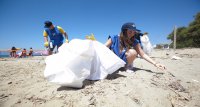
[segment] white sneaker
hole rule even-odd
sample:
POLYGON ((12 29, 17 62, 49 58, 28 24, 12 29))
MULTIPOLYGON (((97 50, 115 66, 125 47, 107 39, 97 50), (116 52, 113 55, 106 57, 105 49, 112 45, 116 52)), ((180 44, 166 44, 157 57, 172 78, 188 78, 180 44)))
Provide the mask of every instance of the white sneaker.
POLYGON ((134 71, 133 68, 134 70, 133 65, 134 64, 129 64, 131 65, 127 65, 125 66, 126 72, 131 73, 135 72, 134 71))
POLYGON ((135 71, 127 69, 126 72, 129 73, 133 73, 135 71))

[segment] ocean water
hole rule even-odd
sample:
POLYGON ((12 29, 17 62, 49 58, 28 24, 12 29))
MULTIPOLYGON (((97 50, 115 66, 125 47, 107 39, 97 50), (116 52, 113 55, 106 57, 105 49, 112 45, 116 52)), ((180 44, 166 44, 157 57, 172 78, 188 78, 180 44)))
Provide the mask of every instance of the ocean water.
POLYGON ((0 55, 0 58, 5 58, 9 57, 9 55, 0 55))
MULTIPOLYGON (((5 58, 10 57, 10 56, 9 52, 0 52, 0 58, 5 58)), ((33 56, 41 56, 41 54, 39 53, 33 53, 33 56)))
MULTIPOLYGON (((0 58, 5 58, 10 57, 10 52, 2 51, 0 51, 0 58)), ((35 51, 33 52, 33 56, 41 56, 42 55, 42 51, 44 50, 38 50, 40 51, 35 51)), ((15 53, 18 54, 18 53, 19 52, 15 53)), ((44 54, 43 53, 43 55, 44 55, 44 54)))
POLYGON ((6 58, 4 57, 9 57, 9 52, 1 52, 0 50, 0 55, 1 59, 2 57, 6 58))

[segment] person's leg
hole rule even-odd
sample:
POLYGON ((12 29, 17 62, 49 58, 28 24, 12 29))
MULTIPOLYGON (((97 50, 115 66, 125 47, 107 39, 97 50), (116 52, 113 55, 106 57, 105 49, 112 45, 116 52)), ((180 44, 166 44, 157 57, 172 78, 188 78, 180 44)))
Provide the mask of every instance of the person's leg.
POLYGON ((134 49, 130 49, 124 54, 126 55, 127 63, 125 66, 126 72, 130 73, 134 72, 133 67, 133 62, 135 59, 137 55, 137 53, 134 49))
POLYGON ((49 48, 51 49, 48 49, 48 55, 52 55, 53 51, 53 48, 49 48))
POLYGON ((32 57, 33 55, 32 51, 31 53, 30 51, 29 56, 32 57))
POLYGON ((21 58, 23 58, 23 53, 22 51, 21 58))
POLYGON ((55 47, 55 45, 53 45, 52 49, 49 45, 49 53, 47 54, 52 55, 53 53, 53 51, 55 47))
POLYGON ((14 58, 16 58, 16 50, 14 53, 14 58))
POLYGON ((55 52, 58 52, 58 49, 62 44, 58 45, 57 46, 57 51, 55 52))
POLYGON ((13 52, 10 53, 11 57, 13 57, 13 52))
POLYGON ((127 54, 125 54, 127 59, 127 63, 128 65, 132 64, 135 59, 137 55, 137 53, 134 49, 130 49, 125 53, 127 54))
POLYGON ((23 52, 22 55, 23 59, 25 56, 25 54, 23 52))
POLYGON ((12 53, 12 57, 14 58, 14 50, 12 53))

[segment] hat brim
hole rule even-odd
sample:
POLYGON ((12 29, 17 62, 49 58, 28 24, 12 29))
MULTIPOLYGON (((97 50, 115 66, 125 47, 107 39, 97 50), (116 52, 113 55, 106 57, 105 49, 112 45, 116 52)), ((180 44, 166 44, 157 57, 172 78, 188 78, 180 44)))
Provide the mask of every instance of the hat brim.
POLYGON ((131 30, 138 31, 136 32, 140 32, 142 31, 134 28, 128 28, 131 30))
POLYGON ((136 29, 137 32, 141 32, 141 30, 136 29))
POLYGON ((45 25, 44 28, 48 28, 50 27, 45 25))

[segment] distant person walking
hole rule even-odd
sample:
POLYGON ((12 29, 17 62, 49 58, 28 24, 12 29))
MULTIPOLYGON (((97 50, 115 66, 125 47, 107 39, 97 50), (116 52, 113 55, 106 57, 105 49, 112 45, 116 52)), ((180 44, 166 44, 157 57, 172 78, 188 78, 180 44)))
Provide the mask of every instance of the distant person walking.
POLYGON ((68 36, 66 32, 59 26, 54 26, 52 22, 50 21, 45 21, 44 25, 45 24, 44 28, 45 27, 46 28, 43 33, 44 39, 44 43, 45 41, 44 45, 47 49, 48 47, 48 54, 51 55, 55 47, 58 49, 63 43, 64 38, 63 35, 65 36, 66 42, 68 42, 68 36), (49 36, 49 40, 48 38, 49 36))

